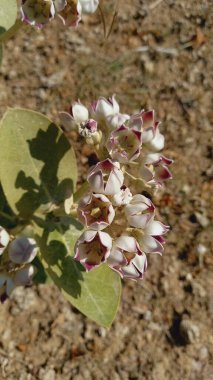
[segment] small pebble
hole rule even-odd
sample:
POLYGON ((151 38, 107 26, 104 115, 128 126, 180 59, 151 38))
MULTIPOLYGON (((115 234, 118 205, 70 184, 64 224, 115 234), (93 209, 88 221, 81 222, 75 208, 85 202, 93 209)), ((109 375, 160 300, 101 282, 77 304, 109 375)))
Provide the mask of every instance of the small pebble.
POLYGON ((199 327, 190 320, 186 319, 185 319, 181 321, 180 326, 180 331, 181 335, 185 342, 186 343, 190 344, 194 343, 198 341, 200 337, 200 331, 199 327))

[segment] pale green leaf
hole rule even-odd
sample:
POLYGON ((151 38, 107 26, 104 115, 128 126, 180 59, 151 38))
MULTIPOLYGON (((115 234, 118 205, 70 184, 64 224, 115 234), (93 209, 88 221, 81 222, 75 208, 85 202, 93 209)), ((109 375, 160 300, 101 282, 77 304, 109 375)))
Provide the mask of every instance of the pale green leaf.
POLYGON ((67 199, 71 198, 75 188, 77 173, 76 161, 74 152, 69 143, 59 128, 43 115, 29 110, 19 109, 9 109, 4 116, 0 124, 0 144, 1 148, 0 153, 0 178, 4 193, 10 206, 14 212, 25 218, 29 217, 34 213, 39 214, 46 213, 52 210, 55 205, 61 205, 67 199))
POLYGON ((0 0, 0 35, 8 31, 14 24, 16 20, 17 16, 17 0, 0 0))
POLYGON ((100 325, 106 327, 110 327, 115 317, 118 307, 120 299, 121 287, 120 276, 109 268, 105 263, 98 268, 86 273, 82 265, 73 259, 74 247, 76 240, 82 232, 82 227, 78 222, 69 217, 66 218, 62 218, 58 226, 55 226, 55 230, 49 232, 45 230, 40 238, 37 236, 38 243, 41 251, 42 262, 48 274, 59 288, 67 300, 84 314, 88 317, 95 321, 100 325))

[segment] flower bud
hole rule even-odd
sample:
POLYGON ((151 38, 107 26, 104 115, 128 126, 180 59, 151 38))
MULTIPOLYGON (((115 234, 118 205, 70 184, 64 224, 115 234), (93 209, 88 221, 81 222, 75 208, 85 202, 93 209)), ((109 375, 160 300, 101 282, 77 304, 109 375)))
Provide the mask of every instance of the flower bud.
POLYGON ((11 261, 17 264, 29 263, 34 259, 38 252, 38 247, 34 239, 21 236, 12 241, 9 247, 9 257, 11 261))
POLYGON ((119 192, 122 185, 124 181, 124 177, 123 173, 120 169, 120 165, 118 162, 114 162, 109 159, 100 162, 95 165, 90 171, 87 178, 88 181, 92 190, 93 191, 99 194, 113 195, 119 192))
POLYGON ((103 97, 101 97, 96 101, 92 103, 92 107, 94 114, 95 117, 93 117, 99 121, 104 120, 108 117, 119 113, 119 105, 115 99, 115 98, 114 94, 113 96, 107 99, 103 97))
POLYGON ((37 272, 36 268, 32 265, 29 265, 17 271, 14 277, 14 282, 15 286, 24 286, 29 284, 36 273, 37 272))
POLYGON ((112 240, 109 234, 101 231, 86 230, 80 237, 76 242, 75 251, 75 259, 80 262, 85 267, 87 271, 89 271, 105 262, 109 255, 112 245, 112 240))
POLYGON ((138 194, 134 196, 130 202, 125 208, 125 213, 130 226, 138 228, 145 228, 146 226, 153 217, 154 215, 155 208, 153 204, 150 199, 140 194, 138 194))
POLYGON ((110 267, 116 271, 120 274, 122 278, 138 279, 143 278, 143 275, 146 270, 147 266, 147 262, 146 255, 142 252, 138 243, 134 237, 123 235, 117 239, 114 244, 109 257, 107 261, 110 267))
POLYGON ((0 255, 2 255, 9 242, 10 238, 8 233, 7 233, 5 229, 0 226, 0 255))
POLYGON ((101 230, 105 228, 111 224, 115 216, 115 212, 111 203, 105 195, 101 194, 88 194, 82 198, 79 203, 78 208, 78 215, 79 219, 83 224, 92 229, 97 230, 101 230))
POLYGON ((20 286, 24 286, 30 284, 31 281, 36 272, 36 268, 32 265, 28 265, 23 268, 19 269, 17 269, 12 273, 11 274, 3 273, 0 274, 0 302, 3 303, 8 299, 15 287, 20 286))

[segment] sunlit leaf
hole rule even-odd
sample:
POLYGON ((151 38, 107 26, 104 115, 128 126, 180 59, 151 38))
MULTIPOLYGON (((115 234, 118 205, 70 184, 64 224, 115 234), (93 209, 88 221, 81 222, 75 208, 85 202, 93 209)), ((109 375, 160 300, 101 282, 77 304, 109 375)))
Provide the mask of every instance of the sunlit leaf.
POLYGON ((114 272, 105 264, 87 274, 82 265, 73 259, 74 250, 74 246, 77 239, 82 232, 82 227, 78 222, 71 218, 67 217, 61 219, 54 231, 45 230, 40 237, 37 237, 41 252, 42 262, 48 274, 59 288, 67 300, 84 314, 102 326, 109 327, 112 323, 115 317, 118 307, 120 298, 121 286, 119 275, 114 272))
POLYGON ((29 217, 36 212, 38 214, 50 212, 54 207, 64 203, 65 200, 71 198, 75 188, 77 173, 76 161, 74 152, 69 143, 59 128, 43 115, 29 110, 19 109, 9 109, 4 116, 0 124, 0 142, 1 146, 0 155, 0 178, 4 193, 10 206, 14 212, 25 218, 29 217))
POLYGON ((17 16, 17 1, 15 0, 0 0, 0 35, 8 31, 14 24, 16 20, 17 16))

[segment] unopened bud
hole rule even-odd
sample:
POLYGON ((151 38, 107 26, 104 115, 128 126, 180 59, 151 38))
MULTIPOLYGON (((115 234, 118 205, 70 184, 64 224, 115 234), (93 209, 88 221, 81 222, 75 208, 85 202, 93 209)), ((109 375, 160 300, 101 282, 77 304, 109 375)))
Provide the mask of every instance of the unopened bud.
POLYGON ((34 239, 21 236, 12 241, 9 247, 9 257, 11 261, 17 264, 29 263, 34 259, 38 252, 38 247, 34 239))
POLYGON ((9 242, 10 237, 9 236, 9 235, 4 228, 0 227, 0 254, 1 256, 7 246, 9 242))

